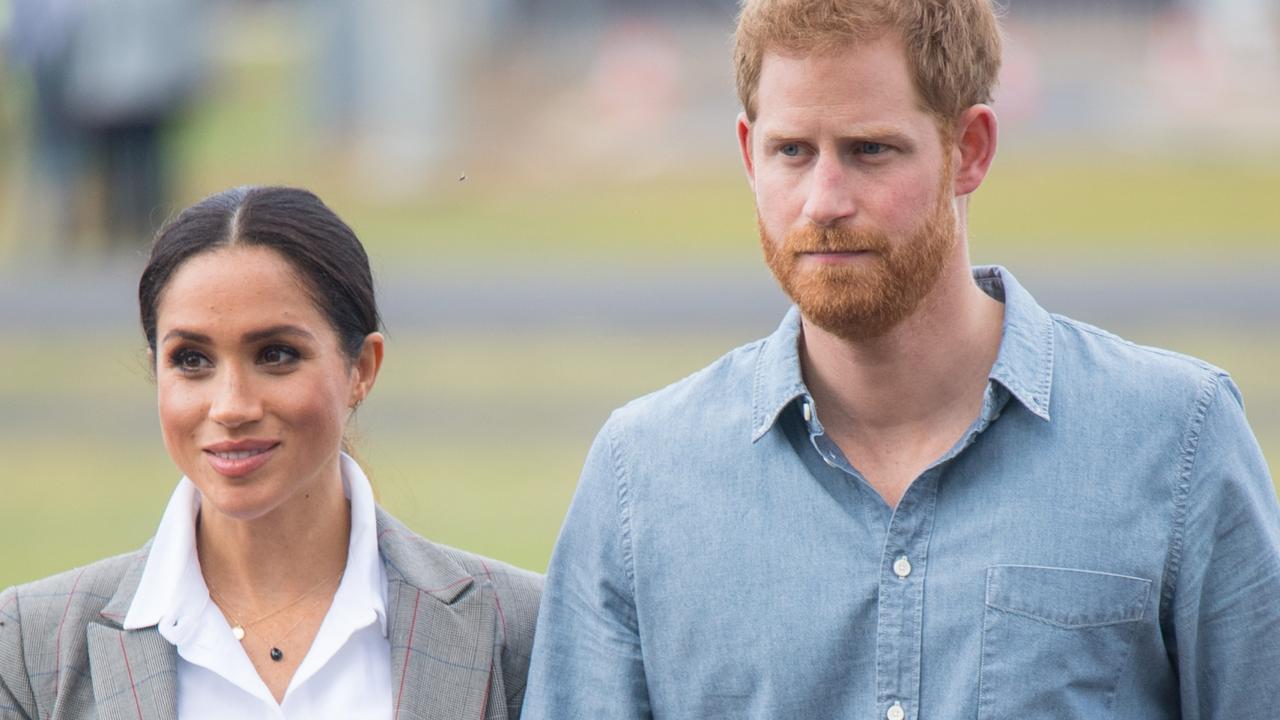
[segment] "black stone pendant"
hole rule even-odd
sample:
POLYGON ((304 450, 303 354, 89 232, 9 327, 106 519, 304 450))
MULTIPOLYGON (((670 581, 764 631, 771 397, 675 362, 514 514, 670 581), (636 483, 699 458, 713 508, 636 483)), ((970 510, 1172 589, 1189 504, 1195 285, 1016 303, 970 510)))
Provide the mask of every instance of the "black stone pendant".
POLYGON ((270 657, 273 661, 279 662, 284 658, 283 654, 281 650, 273 647, 270 652, 270 657))

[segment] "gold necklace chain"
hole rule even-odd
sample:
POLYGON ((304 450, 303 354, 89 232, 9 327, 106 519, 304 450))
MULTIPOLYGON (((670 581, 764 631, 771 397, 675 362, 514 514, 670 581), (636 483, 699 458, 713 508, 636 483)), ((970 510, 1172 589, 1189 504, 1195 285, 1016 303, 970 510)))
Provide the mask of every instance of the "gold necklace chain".
POLYGON ((320 588, 336 579, 340 579, 345 571, 345 567, 336 577, 323 579, 318 583, 287 604, 248 622, 242 622, 222 595, 206 579, 206 584, 217 605, 229 615, 235 624, 232 628, 232 633, 236 640, 242 642, 247 634, 245 629, 295 606, 320 588))
POLYGON ((281 641, 286 639, 307 617, 304 613, 297 621, 286 630, 283 634, 279 635, 277 641, 267 637, 264 632, 262 635, 267 641, 267 645, 270 647, 269 656, 272 661, 279 662, 283 660, 284 654, 279 646, 281 641))

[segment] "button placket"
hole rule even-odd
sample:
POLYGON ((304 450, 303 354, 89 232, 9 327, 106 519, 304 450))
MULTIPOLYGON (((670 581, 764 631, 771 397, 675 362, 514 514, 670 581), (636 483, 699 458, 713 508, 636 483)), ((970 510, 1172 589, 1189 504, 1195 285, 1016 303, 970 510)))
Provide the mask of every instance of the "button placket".
POLYGON ((906 708, 919 701, 923 622, 924 578, 927 562, 929 539, 933 529, 935 502, 940 471, 932 468, 922 473, 892 512, 886 534, 881 564, 877 642, 877 689, 885 719, 906 720, 910 715, 906 708))

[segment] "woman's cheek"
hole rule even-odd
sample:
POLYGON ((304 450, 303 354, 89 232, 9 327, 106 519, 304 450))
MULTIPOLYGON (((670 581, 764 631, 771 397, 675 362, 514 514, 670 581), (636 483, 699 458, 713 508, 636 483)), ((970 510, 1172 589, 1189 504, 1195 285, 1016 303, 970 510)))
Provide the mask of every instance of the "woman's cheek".
POLYGON ((304 432, 303 442, 313 446, 334 444, 335 448, 340 443, 345 417, 345 406, 342 399, 335 394, 328 391, 328 385, 307 383, 304 387, 297 387, 288 393, 291 423, 304 432))
POLYGON ((203 419, 202 408, 203 399, 197 388, 189 387, 190 383, 184 383, 179 379, 169 378, 158 381, 158 412, 163 441, 169 454, 176 464, 185 472, 190 471, 185 462, 199 448, 195 448, 197 431, 203 419))

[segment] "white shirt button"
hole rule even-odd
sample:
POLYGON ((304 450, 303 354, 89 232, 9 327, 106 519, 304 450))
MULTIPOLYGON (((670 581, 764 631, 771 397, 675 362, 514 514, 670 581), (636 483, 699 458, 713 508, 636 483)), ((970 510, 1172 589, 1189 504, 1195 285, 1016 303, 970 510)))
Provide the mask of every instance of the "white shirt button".
POLYGON ((810 403, 806 401, 802 403, 802 411, 803 417, 806 423, 811 422, 812 420, 812 409, 810 403))
POLYGON ((893 564, 893 572, 900 578, 906 578, 912 572, 912 566, 909 560, 906 556, 900 556, 893 564))
POLYGON ((904 720, 906 713, 899 703, 895 702, 888 710, 886 714, 887 720, 904 720))

